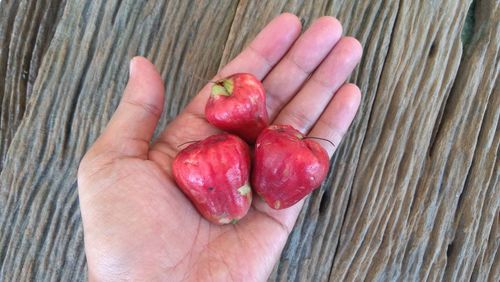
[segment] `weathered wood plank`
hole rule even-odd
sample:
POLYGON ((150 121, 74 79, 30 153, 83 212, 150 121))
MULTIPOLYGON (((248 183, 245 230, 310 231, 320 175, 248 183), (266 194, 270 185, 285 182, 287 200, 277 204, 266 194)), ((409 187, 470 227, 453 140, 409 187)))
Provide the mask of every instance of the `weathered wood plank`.
MULTIPOLYGON (((433 203, 422 203, 419 210, 412 204, 423 190, 427 190, 424 195, 436 193, 439 187, 456 185, 450 180, 466 181, 469 167, 451 168, 433 181, 425 184, 419 182, 436 170, 435 163, 446 162, 458 153, 428 159, 425 153, 434 148, 436 127, 448 118, 454 128, 460 123, 459 112, 443 118, 442 113, 454 100, 447 100, 448 95, 458 95, 469 103, 479 98, 486 102, 492 90, 487 88, 468 93, 454 81, 480 82, 477 77, 484 69, 477 68, 475 73, 461 73, 474 61, 467 60, 468 54, 462 59, 461 44, 461 31, 470 3, 450 1, 435 3, 394 2, 389 5, 382 1, 333 1, 323 10, 315 11, 315 15, 326 14, 335 15, 343 22, 348 34, 355 34, 365 46, 365 55, 362 64, 353 77, 366 96, 354 128, 334 158, 330 177, 322 190, 315 193, 307 203, 271 280, 333 280, 413 279, 452 277, 456 279, 469 276, 473 266, 446 267, 446 245, 434 250, 433 241, 447 242, 442 235, 449 233, 452 216, 460 217, 461 209, 452 193, 433 203), (439 205, 448 214, 432 215, 434 233, 419 233, 418 228, 425 223, 408 227, 406 221, 411 216, 435 209, 439 205), (412 248, 415 233, 424 251, 415 253, 412 248), (423 39, 416 34, 426 34, 423 39), (435 260, 439 260, 440 265, 436 266, 435 260)), ((286 1, 268 3, 241 2, 232 29, 238 31, 249 25, 260 25, 256 19, 268 18, 271 10, 296 12, 300 9, 284 9, 286 1)), ((230 34, 223 61, 237 54, 250 39, 230 34)), ((471 216, 486 213, 488 220, 484 222, 486 231, 492 227, 494 215, 498 213, 498 200, 488 203, 487 212, 476 207, 469 210, 471 216)), ((489 193, 494 199, 498 199, 498 174, 491 175, 495 165, 494 158, 486 167, 485 184, 494 181, 489 193)), ((488 48, 498 53, 499 40, 491 36, 496 30, 491 30, 486 42, 476 43, 471 48, 488 48)), ((484 20, 473 28, 475 32, 488 27, 492 29, 499 25, 493 16, 480 15, 484 20)), ((472 250, 460 249, 456 256, 448 254, 450 261, 459 260, 463 264, 474 264, 475 259, 464 257, 464 253, 475 254, 472 250)), ((479 55, 482 59, 491 58, 494 63, 486 67, 494 74, 498 73, 498 57, 491 53, 479 55)), ((494 122, 486 126, 495 133, 498 111, 495 103, 490 104, 494 122)), ((491 268, 496 251, 489 251, 489 260, 476 266, 486 269, 491 268)), ((481 231, 482 237, 498 237, 498 230, 492 230, 493 234, 481 231)), ((442 138, 446 144, 451 144, 456 136, 452 134, 442 138)), ((462 132, 462 139, 470 141, 469 134, 477 135, 470 131, 462 132)), ((499 150, 496 146, 482 154, 490 156, 499 150)), ((484 79, 489 84, 497 82, 494 75, 484 79)), ((495 12, 495 2, 483 4, 495 12)), ((468 200, 476 199, 478 191, 467 196, 468 200)), ((474 147, 468 147, 467 153, 471 155, 475 153, 474 147)), ((498 249, 498 242, 490 242, 494 250, 498 249)), ((480 118, 471 124, 476 124, 483 122, 480 118)), ((458 194, 462 186, 458 185, 455 189, 458 194)), ((483 186, 472 186, 480 191, 483 186)), ((468 244, 466 248, 472 249, 473 244, 468 244)))
MULTIPOLYGON (((453 82, 460 60, 460 32, 467 9, 467 3, 458 3, 454 1, 442 1, 437 9, 437 3, 401 1, 397 10, 396 21, 393 27, 390 46, 377 87, 374 92, 375 98, 368 107, 369 116, 363 119, 366 132, 364 136, 355 174, 352 175, 351 193, 336 253, 330 275, 330 279, 369 279, 397 279, 413 281, 420 271, 405 272, 403 259, 405 245, 412 242, 408 240, 407 218, 412 209, 412 204, 421 169, 425 162, 425 155, 439 111, 453 82), (441 15, 446 11, 447 17, 441 15)), ((427 234, 421 234, 417 240, 426 240, 427 234)), ((422 259, 423 254, 418 254, 417 259, 422 259)), ((364 76, 358 76, 362 81, 364 76)))
MULTIPOLYGON (((5 53, 0 53, 0 70, 12 75, 0 76, 0 94, 9 111, 18 111, 13 119, 2 109, 2 121, 11 125, 18 124, 23 115, 26 97, 30 99, 22 125, 12 127, 7 135, 0 129, 0 142, 11 145, 0 178, 0 280, 84 280, 85 272, 81 227, 75 188, 76 169, 79 159, 104 126, 115 108, 125 83, 128 59, 135 54, 147 55, 158 65, 166 82, 166 110, 160 128, 174 116, 204 82, 192 76, 211 77, 217 69, 240 51, 268 20, 283 11, 296 12, 306 25, 319 15, 335 15, 343 22, 345 33, 358 37, 365 47, 364 59, 351 79, 359 85, 364 95, 360 111, 351 131, 335 155, 327 183, 307 201, 296 227, 270 280, 288 281, 390 280, 462 280, 497 281, 500 276, 499 244, 500 228, 499 141, 500 90, 498 80, 500 69, 500 8, 497 0, 477 0, 473 13, 472 37, 460 40, 470 1, 246 1, 191 2, 185 1, 91 1, 57 6, 51 15, 63 15, 59 20, 42 18, 39 25, 58 26, 54 36, 49 32, 38 35, 29 29, 29 21, 19 22, 18 30, 29 38, 40 37, 42 49, 19 38, 13 46, 26 46, 20 58, 10 49, 7 61, 15 65, 6 64, 5 53), (18 75, 31 52, 38 55, 30 73, 37 74, 32 91, 18 75)), ((0 18, 0 36, 6 36, 14 28, 11 23, 42 11, 43 1, 37 6, 26 6, 28 1, 0 3, 8 16, 24 7, 23 16, 0 18)))
POLYGON ((498 128, 500 116, 500 91, 498 78, 500 71, 500 6, 498 1, 477 1, 475 5, 475 22, 471 42, 466 45, 456 80, 451 91, 433 147, 432 158, 433 165, 428 164, 422 179, 429 179, 431 183, 422 185, 441 186, 441 191, 449 190, 449 196, 444 195, 438 206, 451 222, 440 237, 434 237, 439 227, 434 225, 431 235, 431 240, 440 245, 429 244, 426 251, 426 256, 434 258, 428 276, 433 277, 432 273, 438 273, 447 280, 455 280, 475 278, 484 281, 496 281, 500 279, 500 261, 496 258, 500 247, 498 223, 500 212, 500 193, 499 180, 500 172, 498 162, 500 139, 498 128), (453 202, 456 208, 452 208, 449 202, 453 202), (432 169, 434 165, 443 169, 432 169), (446 158, 438 156, 446 153, 446 158))
MULTIPOLYGON (((476 145, 476 141, 485 108, 498 75, 498 3, 485 1, 477 5, 487 7, 492 14, 476 14, 475 34, 483 34, 485 39, 472 45, 469 50, 481 50, 474 56, 468 53, 461 57, 460 31, 468 8, 467 2, 441 1, 438 10, 435 3, 409 2, 401 3, 391 42, 391 47, 377 91, 352 188, 352 193, 330 278, 334 280, 343 279, 373 279, 432 280, 441 279, 445 273, 447 261, 456 253, 447 253, 447 244, 452 241, 452 227, 454 215, 462 210, 458 206, 459 195, 466 190, 465 184, 476 145), (431 138, 433 130, 441 122, 441 126, 435 139, 431 138), (411 36, 410 31, 414 34, 426 34, 427 38, 411 36), (444 107, 444 115, 440 122, 438 114, 444 107), (482 64, 488 57, 492 64, 482 64), (471 64, 482 67, 470 68, 471 64)), ((467 269, 468 275, 458 268, 449 267, 446 274, 459 279, 467 279, 470 275, 471 267, 467 269)), ((498 196, 488 208, 498 213, 498 196)), ((475 187, 476 191, 468 196, 473 200, 484 187, 475 187)), ((469 251, 467 260, 474 261, 475 252, 469 251)), ((498 141, 488 153, 498 152, 498 141)), ((488 167, 483 167, 487 172, 495 169, 494 162, 488 167)), ((491 228, 493 216, 483 224, 491 228)), ((472 214, 481 215, 481 209, 473 209, 472 214)), ((488 129, 496 131, 496 122, 488 129)), ((497 179, 499 175, 494 175, 485 179, 497 179)), ((498 107, 493 106, 498 115, 498 107)))
POLYGON ((332 167, 328 180, 321 189, 312 195, 310 200, 305 206, 298 223, 303 226, 302 231, 298 231, 293 235, 299 244, 294 244, 290 241, 285 253, 292 271, 281 271, 281 280, 313 280, 324 281, 328 279, 337 250, 345 213, 348 206, 352 183, 357 169, 360 152, 364 141, 373 102, 376 97, 380 79, 384 70, 392 34, 399 6, 398 2, 374 1, 353 2, 349 1, 332 1, 324 14, 337 16, 344 26, 344 33, 348 35, 355 35, 366 49, 361 63, 350 79, 359 85, 364 97, 357 117, 350 132, 338 149, 332 161, 332 167))
POLYGON ((0 202, 1 215, 0 254, 1 267, 0 280, 5 281, 47 280, 58 281, 85 280, 85 264, 81 226, 76 188, 76 171, 80 158, 105 125, 116 106, 127 79, 128 62, 133 55, 139 54, 149 56, 162 71, 167 91, 166 116, 174 116, 203 83, 193 79, 183 71, 191 72, 203 77, 208 77, 216 73, 237 3, 229 1, 220 2, 202 1, 194 5, 187 1, 69 1, 48 49, 44 55, 25 116, 10 146, 0 178, 1 195, 0 202))
POLYGON ((0 112, 0 171, 2 170, 6 152, 24 114, 27 102, 32 92, 33 85, 38 74, 38 70, 43 56, 52 37, 66 1, 65 0, 51 1, 44 0, 38 1, 22 0, 24 1, 0 1, 0 99, 1 103, 0 112))
MULTIPOLYGON (((231 58, 237 55, 251 40, 262 27, 275 16, 283 12, 290 12, 296 14, 301 20, 305 29, 312 21, 318 17, 326 14, 325 11, 330 3, 327 1, 240 1, 226 46, 221 66, 228 62, 231 58)), ((312 215, 308 213, 303 212, 296 225, 295 229, 290 238, 288 245, 284 251, 280 262, 274 271, 269 280, 292 280, 296 279, 296 272, 302 269, 308 269, 312 258, 305 256, 302 248, 316 246, 321 248, 320 244, 314 244, 310 233, 303 233, 313 230, 311 227, 317 225, 317 215, 312 215), (303 268, 299 266, 303 264, 303 268)), ((331 263, 323 257, 316 256, 319 260, 319 264, 324 264, 318 271, 323 271, 324 278, 328 275, 331 263)), ((335 223, 331 222, 330 224, 337 226, 336 230, 338 235, 340 225, 339 222, 335 223)), ((329 252, 327 256, 333 257, 333 252, 329 252)), ((308 210, 308 204, 305 205, 304 210, 308 210)), ((325 239, 329 234, 324 232, 325 239)), ((330 179, 327 183, 331 183, 330 179)))

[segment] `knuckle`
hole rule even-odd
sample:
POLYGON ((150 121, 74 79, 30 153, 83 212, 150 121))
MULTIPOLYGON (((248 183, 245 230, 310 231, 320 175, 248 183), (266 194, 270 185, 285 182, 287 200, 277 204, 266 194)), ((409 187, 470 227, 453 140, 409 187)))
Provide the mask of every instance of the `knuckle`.
POLYGON ((314 124, 315 121, 311 116, 304 112, 300 110, 287 110, 286 115, 287 120, 290 120, 290 123, 300 131, 303 133, 314 124))
POLYGON ((342 139, 345 134, 345 132, 339 128, 332 122, 328 120, 323 119, 319 119, 317 123, 319 123, 322 127, 326 128, 327 134, 325 135, 331 136, 330 140, 334 142, 338 146, 340 143, 342 139))
POLYGON ((82 158, 78 166, 77 172, 77 176, 78 186, 85 186, 85 184, 92 180, 95 174, 107 167, 113 164, 116 159, 118 158, 118 154, 116 152, 112 151, 99 152, 98 148, 94 144, 89 150, 82 158))
POLYGON ((160 108, 155 105, 151 104, 144 103, 128 99, 124 99, 123 102, 124 103, 130 106, 137 107, 138 107, 144 111, 158 118, 160 117, 162 112, 160 108))
POLYGON ((314 64, 313 64, 306 58, 302 58, 297 54, 292 54, 289 56, 285 56, 285 60, 289 62, 291 66, 295 68, 302 73, 307 76, 308 75, 314 70, 314 64))
POLYGON ((287 101, 279 95, 275 95, 271 93, 268 92, 267 95, 266 100, 267 108, 271 117, 272 116, 274 115, 271 113, 275 112, 274 113, 278 111, 285 105, 287 101))

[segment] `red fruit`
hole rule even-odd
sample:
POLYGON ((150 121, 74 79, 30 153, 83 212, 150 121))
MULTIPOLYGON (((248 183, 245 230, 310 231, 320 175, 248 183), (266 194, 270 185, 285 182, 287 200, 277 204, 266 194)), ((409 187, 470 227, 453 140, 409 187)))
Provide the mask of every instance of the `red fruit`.
POLYGON ((289 125, 272 125, 263 131, 258 138, 255 147, 255 153, 254 164, 252 174, 252 187, 265 201, 269 206, 275 209, 283 209, 291 206, 296 203, 322 184, 327 175, 329 164, 329 158, 327 153, 321 145, 313 140, 307 139, 298 131, 289 125))
POLYGON ((202 215, 208 220, 217 224, 234 223, 246 214, 251 204, 252 196, 251 188, 249 184, 250 160, 250 151, 248 145, 242 140, 236 136, 224 133, 211 136, 202 141, 190 145, 178 153, 173 163, 173 171, 176 182, 202 215))
POLYGON ((265 95, 265 91, 262 84, 256 77, 251 74, 243 73, 238 73, 215 82, 211 90, 211 94, 206 105, 205 111, 206 119, 213 125, 220 129, 237 135, 244 139, 250 143, 254 143, 260 132, 267 127, 269 123, 269 119, 266 107, 265 95))

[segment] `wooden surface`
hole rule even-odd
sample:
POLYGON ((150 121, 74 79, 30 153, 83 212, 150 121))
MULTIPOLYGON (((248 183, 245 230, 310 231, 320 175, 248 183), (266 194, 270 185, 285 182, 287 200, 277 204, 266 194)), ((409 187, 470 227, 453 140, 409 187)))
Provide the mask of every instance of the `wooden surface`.
POLYGON ((204 83, 192 75, 209 78, 225 63, 237 54, 270 19, 284 11, 298 14, 306 26, 320 15, 334 15, 344 23, 344 33, 358 37, 366 50, 362 62, 351 78, 363 91, 363 101, 355 122, 333 159, 328 181, 307 202, 280 260, 269 280, 286 281, 398 280, 403 281, 500 281, 500 171, 499 167, 500 67, 500 1, 494 0, 460 1, 306 0, 244 1, 145 1, 1 0, 0 5, 0 276, 0 281, 81 281, 87 279, 76 185, 76 169, 81 157, 106 124, 117 105, 126 82, 129 58, 137 54, 150 57, 161 71, 168 95, 161 128, 178 113, 204 83))

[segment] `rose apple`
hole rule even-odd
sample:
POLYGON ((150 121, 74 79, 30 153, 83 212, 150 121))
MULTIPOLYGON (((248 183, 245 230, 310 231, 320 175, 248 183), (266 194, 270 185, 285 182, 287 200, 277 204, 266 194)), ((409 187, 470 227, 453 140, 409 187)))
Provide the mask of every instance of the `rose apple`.
POLYGON ((215 82, 211 89, 211 93, 206 105, 205 111, 206 119, 213 125, 220 129, 237 135, 244 139, 248 142, 253 144, 261 131, 268 126, 269 120, 266 105, 265 91, 263 85, 256 77, 251 74, 245 73, 238 73, 215 82))
POLYGON ((249 184, 250 162, 250 150, 248 145, 237 136, 225 133, 211 136, 203 140, 190 145, 178 153, 173 163, 173 171, 176 182, 202 215, 208 220, 217 224, 235 223, 247 213, 252 201, 252 192, 249 184))
POLYGON ((259 136, 255 145, 255 152, 252 175, 252 186, 255 192, 259 194, 269 206, 275 209, 283 209, 291 206, 303 198, 315 189, 319 187, 326 177, 329 166, 329 158, 327 153, 323 147, 315 141, 310 139, 304 139, 304 137, 299 131, 288 125, 272 125, 263 131, 259 136))

